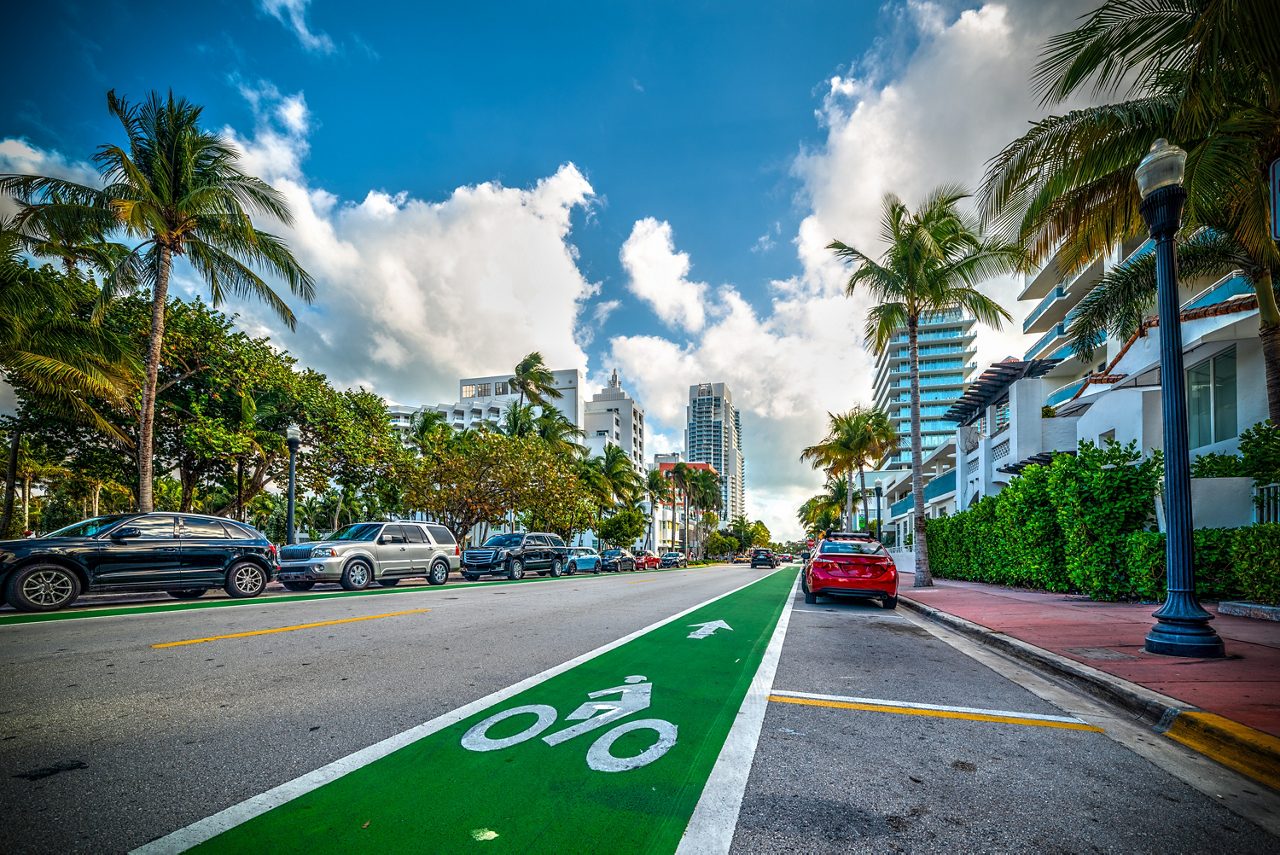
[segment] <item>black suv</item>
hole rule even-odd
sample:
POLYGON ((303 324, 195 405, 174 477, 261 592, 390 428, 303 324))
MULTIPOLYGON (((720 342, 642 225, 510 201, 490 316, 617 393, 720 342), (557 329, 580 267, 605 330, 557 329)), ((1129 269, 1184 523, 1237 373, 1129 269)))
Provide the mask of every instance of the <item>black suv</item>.
POLYGON ((567 560, 568 548, 560 536, 550 533, 529 532, 492 535, 483 546, 464 550, 461 562, 461 572, 465 580, 474 581, 485 575, 505 575, 508 579, 515 580, 522 578, 527 570, 537 572, 542 576, 558 577, 562 575, 567 560))
POLYGON ((777 557, 771 550, 767 549, 758 548, 752 551, 750 562, 750 568, 763 567, 777 568, 780 563, 777 557))
POLYGON ((54 611, 68 606, 83 592, 165 591, 177 599, 196 599, 213 587, 222 587, 233 598, 258 597, 277 573, 276 549, 264 535, 248 525, 217 517, 159 512, 147 514, 125 514, 95 517, 37 538, 0 542, 0 590, 9 604, 22 611, 54 611))

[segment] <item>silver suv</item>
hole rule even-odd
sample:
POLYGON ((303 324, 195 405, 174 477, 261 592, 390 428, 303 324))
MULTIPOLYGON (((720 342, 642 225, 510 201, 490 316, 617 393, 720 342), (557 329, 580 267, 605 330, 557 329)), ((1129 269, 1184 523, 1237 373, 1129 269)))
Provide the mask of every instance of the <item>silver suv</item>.
POLYGON ((308 591, 318 582, 339 582, 346 590, 360 590, 375 581, 383 587, 393 587, 406 578, 424 577, 432 586, 446 584, 450 572, 459 568, 460 549, 454 536, 446 527, 432 523, 400 522, 367 522, 351 524, 314 543, 286 546, 280 549, 278 578, 289 591, 308 591))

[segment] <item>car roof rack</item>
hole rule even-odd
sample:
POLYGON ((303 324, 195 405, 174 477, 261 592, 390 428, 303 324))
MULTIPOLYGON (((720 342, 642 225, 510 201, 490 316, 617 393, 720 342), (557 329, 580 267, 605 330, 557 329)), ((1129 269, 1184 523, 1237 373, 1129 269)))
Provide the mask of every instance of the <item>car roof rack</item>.
POLYGON ((837 532, 827 532, 822 539, 831 540, 875 540, 875 536, 870 531, 841 531, 837 532))

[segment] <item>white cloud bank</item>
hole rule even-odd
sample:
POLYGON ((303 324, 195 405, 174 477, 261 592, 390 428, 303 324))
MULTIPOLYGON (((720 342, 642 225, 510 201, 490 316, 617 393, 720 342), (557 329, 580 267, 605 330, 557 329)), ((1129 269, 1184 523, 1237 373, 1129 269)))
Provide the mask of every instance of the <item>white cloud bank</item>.
POLYGON ((708 289, 707 283, 688 280, 691 264, 688 254, 675 250, 671 224, 650 217, 637 221, 621 250, 620 259, 629 278, 628 286, 632 293, 646 302, 658 317, 670 327, 696 332, 702 329, 706 320, 705 302, 708 289))
MULTIPOLYGON (((820 488, 821 478, 797 460, 802 447, 821 438, 828 412, 871 401, 873 359, 861 345, 868 300, 842 294, 847 272, 825 247, 835 238, 878 254, 881 198, 891 190, 913 205, 938 183, 955 182, 976 188, 986 160, 1025 129, 1028 120, 1041 114, 1028 83, 1039 49, 1048 37, 1068 29, 1091 0, 1046 4, 1033 0, 986 4, 957 14, 944 4, 914 1, 888 9, 902 43, 881 43, 848 74, 829 79, 817 118, 828 131, 824 145, 798 156, 793 167, 810 210, 793 239, 803 272, 791 280, 772 283, 773 298, 767 312, 756 311, 731 287, 696 293, 710 321, 693 341, 656 336, 617 337, 612 342, 612 359, 634 382, 648 410, 666 426, 682 423, 688 384, 703 381, 728 382, 743 413, 749 514, 763 519, 777 536, 797 536, 796 507, 820 488), (915 44, 907 54, 900 45, 915 44)), ((1014 312, 1016 321, 999 334, 985 329, 979 337, 979 365, 1024 349, 1019 321, 1026 308, 1015 304, 1019 283, 1010 277, 989 283, 985 288, 1014 312)), ((636 231, 670 236, 670 229, 640 228, 636 231)), ((684 265, 678 279, 687 273, 688 257, 670 250, 684 265)))

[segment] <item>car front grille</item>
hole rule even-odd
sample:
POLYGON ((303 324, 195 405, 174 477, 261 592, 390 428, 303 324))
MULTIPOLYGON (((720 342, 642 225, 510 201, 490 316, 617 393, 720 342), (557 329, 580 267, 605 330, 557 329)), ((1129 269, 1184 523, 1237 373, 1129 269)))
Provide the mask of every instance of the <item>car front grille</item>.
POLYGON ((282 547, 279 551, 279 560, 284 561, 289 561, 306 560, 310 558, 312 546, 308 545, 293 545, 282 547))
POLYGON ((491 549, 474 549, 464 551, 463 556, 463 564, 488 564, 493 562, 496 556, 496 551, 491 549))

